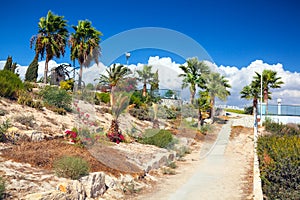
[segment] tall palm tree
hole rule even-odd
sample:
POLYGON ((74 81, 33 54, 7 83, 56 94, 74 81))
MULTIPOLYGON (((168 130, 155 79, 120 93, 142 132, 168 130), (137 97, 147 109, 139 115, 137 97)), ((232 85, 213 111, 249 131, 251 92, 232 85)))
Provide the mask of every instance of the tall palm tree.
POLYGON ((230 84, 229 84, 227 79, 225 79, 225 77, 216 72, 212 72, 214 73, 210 73, 207 77, 207 83, 206 87, 210 97, 211 117, 212 121, 214 121, 214 115, 215 97, 216 97, 223 101, 225 101, 230 94, 230 91, 228 91, 228 88, 231 88, 230 84))
POLYGON ((142 96, 145 97, 146 97, 147 93, 147 84, 150 83, 151 83, 151 81, 154 75, 155 74, 151 72, 152 68, 153 67, 149 65, 145 65, 144 64, 143 69, 135 71, 137 72, 139 77, 138 76, 137 80, 143 83, 143 89, 142 96))
POLYGON ((47 16, 40 18, 38 25, 39 30, 37 35, 35 35, 31 38, 30 45, 31 49, 35 45, 35 51, 36 55, 40 55, 42 60, 46 52, 46 58, 44 72, 44 83, 47 84, 48 65, 49 61, 55 57, 60 58, 61 54, 63 57, 65 53, 66 42, 67 43, 68 32, 66 28, 67 24, 66 23, 67 21, 63 19, 65 16, 59 16, 54 14, 50 11, 48 11, 47 16))
POLYGON ((210 70, 208 66, 203 62, 199 62, 197 58, 192 58, 187 60, 187 65, 182 65, 178 67, 185 73, 179 75, 179 77, 182 77, 183 79, 182 88, 185 88, 189 86, 190 94, 190 103, 193 104, 196 91, 196 86, 197 86, 203 89, 205 88, 205 75, 209 74, 210 72, 210 70))
MULTIPOLYGON (((268 99, 271 99, 271 96, 268 96, 271 94, 270 89, 271 88, 281 88, 281 85, 285 83, 282 80, 281 82, 281 77, 279 77, 277 76, 277 72, 275 71, 265 69, 262 73, 262 83, 263 95, 263 99, 266 104, 266 110, 268 106, 268 99)), ((260 85, 261 79, 261 73, 260 75, 257 71, 256 73, 255 71, 256 75, 254 78, 255 83, 256 85, 260 85)), ((266 111, 267 113, 267 110, 266 111)))
POLYGON ((100 84, 107 85, 109 85, 111 89, 110 96, 110 102, 112 108, 115 102, 114 99, 114 95, 113 95, 115 88, 119 82, 131 72, 130 69, 129 69, 123 65, 119 65, 113 64, 112 66, 106 69, 106 71, 107 75, 103 74, 100 75, 99 79, 98 79, 100 84))
POLYGON ((92 61, 95 61, 98 65, 98 60, 101 53, 100 44, 100 36, 102 36, 102 33, 93 27, 91 22, 87 20, 79 20, 77 26, 72 26, 76 33, 72 33, 70 39, 69 38, 69 43, 71 47, 71 60, 74 61, 77 59, 80 66, 78 85, 79 90, 81 88, 82 76, 83 66, 88 67, 92 61))

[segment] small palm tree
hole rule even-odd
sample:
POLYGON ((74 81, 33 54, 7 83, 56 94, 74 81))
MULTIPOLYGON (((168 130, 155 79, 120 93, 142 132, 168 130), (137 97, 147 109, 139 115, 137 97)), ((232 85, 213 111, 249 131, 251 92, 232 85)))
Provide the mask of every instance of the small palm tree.
POLYGON ((78 25, 76 26, 72 26, 76 33, 72 33, 70 39, 69 38, 69 43, 71 47, 71 60, 73 61, 77 59, 80 66, 78 85, 79 90, 81 88, 82 76, 83 66, 88 67, 92 61, 95 61, 98 65, 98 60, 101 53, 100 44, 99 46, 100 40, 100 36, 102 36, 102 33, 94 28, 91 23, 90 21, 86 20, 82 21, 78 21, 78 25))
POLYGON ((253 114, 256 115, 257 113, 257 106, 258 98, 260 98, 260 87, 256 85, 254 81, 249 85, 245 86, 240 93, 241 94, 241 98, 247 99, 248 100, 252 100, 253 108, 253 114))
POLYGON ((65 53, 66 42, 67 43, 68 32, 66 28, 66 21, 63 16, 54 15, 51 11, 48 11, 47 16, 40 18, 38 25, 39 30, 37 35, 33 36, 30 41, 30 47, 35 46, 35 51, 36 55, 41 55, 42 60, 46 52, 46 57, 44 73, 44 83, 47 84, 48 65, 49 61, 55 57, 60 58, 61 54, 63 57, 65 53))
POLYGON ((153 78, 154 74, 154 73, 151 72, 152 68, 152 66, 148 65, 144 65, 142 70, 137 70, 136 73, 137 71, 139 78, 138 76, 137 80, 143 83, 143 89, 142 96, 145 97, 146 97, 147 93, 147 85, 149 82, 150 84, 153 78))
POLYGON ((114 118, 112 120, 111 125, 108 131, 108 134, 107 134, 111 141, 119 143, 119 142, 124 140, 124 137, 121 132, 120 133, 118 119, 121 114, 127 107, 129 101, 129 97, 121 93, 117 96, 116 101, 112 107, 112 113, 114 118))
POLYGON ((114 105, 114 92, 115 88, 119 82, 125 78, 131 72, 128 68, 123 65, 119 65, 113 64, 112 66, 107 69, 106 70, 107 75, 103 74, 101 74, 99 79, 98 79, 100 84, 105 85, 109 85, 111 89, 110 96, 110 103, 112 108, 114 105))
MULTIPOLYGON (((282 80, 281 82, 281 77, 279 77, 277 76, 277 72, 275 71, 265 69, 262 73, 262 79, 263 99, 266 104, 266 109, 268 106, 268 99, 271 99, 271 96, 268 96, 271 94, 270 89, 271 88, 281 88, 281 85, 285 83, 282 80)), ((260 74, 256 72, 255 71, 256 75, 254 78, 255 83, 256 85, 260 85, 261 79, 261 74, 260 74)), ((266 111, 267 113, 267 110, 266 111)))
POLYGON ((230 84, 229 84, 227 79, 225 79, 225 77, 220 75, 219 73, 213 72, 214 73, 210 73, 207 78, 207 83, 206 87, 210 97, 210 101, 211 113, 210 111, 212 121, 214 121, 214 111, 215 101, 215 97, 217 97, 221 100, 226 101, 227 97, 228 96, 230 95, 230 91, 228 91, 228 88, 231 88, 230 84))
POLYGON ((208 66, 203 62, 199 62, 197 58, 192 58, 187 60, 187 65, 182 65, 178 67, 185 73, 178 75, 183 78, 182 88, 184 88, 189 87, 190 91, 190 103, 192 104, 194 103, 194 99, 196 92, 196 86, 197 86, 203 89, 205 88, 205 84, 206 82, 204 76, 210 73, 210 70, 208 66))

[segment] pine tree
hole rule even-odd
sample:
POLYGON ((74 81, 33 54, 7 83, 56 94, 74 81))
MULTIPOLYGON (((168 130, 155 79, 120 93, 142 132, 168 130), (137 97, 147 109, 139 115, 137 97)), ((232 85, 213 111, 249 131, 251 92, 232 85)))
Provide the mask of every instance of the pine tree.
POLYGON ((8 56, 4 67, 4 70, 8 70, 11 71, 12 63, 12 57, 10 56, 8 56))
POLYGON ((4 70, 8 70, 13 72, 14 74, 17 67, 17 63, 15 62, 14 64, 12 58, 13 57, 9 56, 7 58, 6 64, 5 62, 4 70))
POLYGON ((35 82, 37 81, 38 73, 38 59, 36 56, 33 61, 31 63, 27 69, 25 76, 25 81, 35 82))

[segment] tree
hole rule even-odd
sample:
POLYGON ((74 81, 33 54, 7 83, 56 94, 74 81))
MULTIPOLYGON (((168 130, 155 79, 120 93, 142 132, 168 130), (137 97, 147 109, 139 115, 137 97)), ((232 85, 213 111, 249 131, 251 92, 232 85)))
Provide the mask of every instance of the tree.
POLYGON ((137 71, 139 78, 138 76, 137 80, 143 83, 143 89, 142 96, 145 97, 146 97, 147 93, 147 86, 148 82, 150 84, 153 78, 154 74, 154 73, 151 72, 152 68, 152 66, 148 65, 144 65, 142 70, 137 70, 136 73, 137 71))
POLYGON ((17 63, 13 63, 13 60, 11 56, 8 56, 5 64, 3 69, 6 70, 13 71, 11 72, 15 73, 15 69, 17 68, 17 63))
POLYGON ((216 97, 223 101, 225 101, 230 94, 230 91, 228 91, 228 88, 231 88, 230 84, 229 84, 227 79, 225 79, 225 77, 216 72, 212 72, 214 73, 210 73, 207 77, 207 82, 206 89, 208 92, 210 97, 210 101, 211 113, 210 111, 212 121, 214 121, 214 115, 215 97, 216 97))
POLYGON ((31 49, 35 45, 35 54, 41 56, 41 59, 43 59, 45 53, 46 54, 46 58, 44 72, 44 83, 47 84, 48 70, 48 65, 49 61, 55 57, 59 59, 61 55, 64 56, 67 39, 68 35, 68 31, 66 28, 67 24, 66 23, 67 21, 63 19, 65 16, 59 16, 54 14, 50 11, 48 11, 47 16, 40 18, 38 25, 39 30, 37 35, 35 35, 31 38, 30 45, 31 49))
POLYGON ((26 71, 25 77, 25 81, 35 82, 37 81, 38 73, 38 66, 39 66, 38 62, 38 58, 36 55, 34 59, 29 66, 26 71))
POLYGON ((70 39, 69 38, 69 43, 71 47, 71 60, 74 61, 77 59, 80 66, 78 85, 79 90, 81 88, 82 76, 83 66, 88 67, 92 61, 95 61, 98 65, 98 60, 101 53, 100 44, 100 36, 102 36, 102 33, 93 27, 91 22, 87 20, 79 20, 77 26, 72 26, 76 33, 72 33, 70 39))
POLYGON ((109 85, 111 89, 110 96, 110 103, 113 108, 114 102, 114 98, 113 93, 115 89, 115 88, 120 81, 130 73, 130 70, 126 67, 123 65, 119 65, 113 64, 112 66, 107 69, 106 70, 107 75, 101 74, 99 79, 98 79, 100 84, 105 85, 109 85))
POLYGON ((199 62, 197 58, 192 58, 187 60, 187 65, 182 65, 178 67, 185 73, 178 75, 183 78, 182 88, 185 88, 189 86, 190 94, 190 103, 193 104, 196 91, 196 86, 197 86, 203 89, 205 88, 205 84, 206 82, 204 76, 210 73, 210 70, 208 66, 203 62, 199 62))
MULTIPOLYGON (((266 113, 267 111, 268 103, 268 99, 271 99, 271 96, 268 96, 271 94, 270 89, 271 88, 281 88, 281 85, 285 83, 282 80, 281 82, 281 77, 279 77, 277 76, 277 72, 275 71, 265 69, 262 73, 262 83, 263 95, 263 99, 266 104, 266 113)), ((260 85, 261 81, 261 73, 260 75, 257 71, 256 73, 255 71, 256 75, 254 78, 255 83, 256 85, 260 85)))
MULTIPOLYGON (((258 100, 260 97, 260 83, 257 82, 253 80, 249 85, 243 87, 242 91, 240 92, 241 96, 241 98, 243 98, 247 100, 252 100, 253 112, 254 115, 256 115, 257 111, 257 106, 258 100)), ((270 96, 269 97, 270 99, 270 96)))
POLYGON ((199 91, 199 97, 196 101, 196 107, 198 110, 198 129, 200 129, 200 125, 201 127, 203 124, 203 119, 202 112, 206 112, 210 107, 210 98, 209 93, 206 89, 205 91, 199 91))

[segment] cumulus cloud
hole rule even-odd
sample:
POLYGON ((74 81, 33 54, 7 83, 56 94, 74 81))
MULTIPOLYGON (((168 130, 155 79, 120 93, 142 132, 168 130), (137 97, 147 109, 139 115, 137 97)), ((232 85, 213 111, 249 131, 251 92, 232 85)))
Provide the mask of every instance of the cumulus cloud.
MULTIPOLYGON (((273 99, 269 102, 275 105, 278 98, 282 99, 282 104, 299 104, 300 90, 300 73, 296 72, 291 72, 284 69, 283 65, 279 63, 275 64, 271 64, 265 63, 261 60, 255 60, 246 67, 239 69, 234 66, 224 66, 222 65, 218 66, 214 63, 208 61, 204 61, 209 65, 212 70, 220 73, 228 79, 229 83, 232 87, 230 90, 231 94, 228 98, 226 102, 217 101, 217 104, 225 104, 235 106, 243 107, 247 105, 251 105, 251 102, 240 98, 240 92, 242 88, 250 83, 255 75, 255 72, 261 73, 265 69, 275 70, 284 83, 280 89, 271 89, 273 99)), ((188 89, 182 90, 181 87, 182 79, 177 76, 183 71, 179 68, 180 64, 173 62, 171 58, 161 58, 156 56, 154 57, 150 57, 147 64, 152 66, 153 72, 158 70, 160 82, 160 89, 170 89, 181 90, 181 93, 183 99, 188 101, 189 95, 188 89)), ((94 79, 99 78, 99 75, 105 73, 106 66, 101 63, 98 64, 94 64, 90 67, 83 70, 83 80, 87 83, 95 83, 94 79)), ((139 63, 135 65, 132 64, 128 66, 133 72, 142 68, 144 64, 139 63)), ((19 73, 21 78, 24 79, 27 66, 18 66, 19 73)), ((44 60, 39 63, 39 78, 43 76, 43 72, 45 64, 44 60)), ((49 70, 61 64, 54 61, 49 61, 49 70)), ((0 69, 2 69, 6 61, 0 61, 0 69)))

